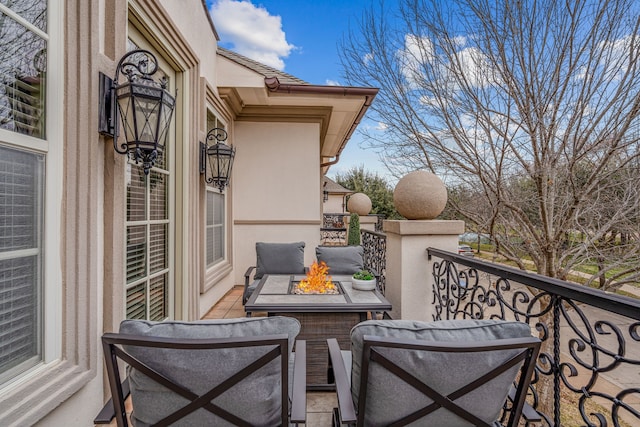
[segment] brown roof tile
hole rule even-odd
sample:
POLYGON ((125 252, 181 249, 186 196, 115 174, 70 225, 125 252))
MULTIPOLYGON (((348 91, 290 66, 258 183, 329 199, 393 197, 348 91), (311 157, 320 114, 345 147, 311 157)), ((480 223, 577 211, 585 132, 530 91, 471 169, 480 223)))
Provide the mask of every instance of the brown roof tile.
POLYGON ((326 191, 329 193, 337 193, 350 194, 355 192, 342 186, 326 176, 324 176, 324 191, 326 191))
POLYGON ((294 76, 271 67, 232 51, 218 46, 217 50, 220 55, 243 66, 252 70, 257 73, 262 75, 265 77, 277 77, 278 81, 283 84, 310 84, 294 76))

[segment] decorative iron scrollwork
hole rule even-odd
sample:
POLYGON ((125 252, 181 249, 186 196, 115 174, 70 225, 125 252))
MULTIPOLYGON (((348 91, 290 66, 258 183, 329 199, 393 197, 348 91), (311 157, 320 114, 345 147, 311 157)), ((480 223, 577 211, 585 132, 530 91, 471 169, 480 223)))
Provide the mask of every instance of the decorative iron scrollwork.
POLYGON ((538 279, 532 279, 524 273, 522 282, 511 272, 492 265, 491 272, 483 271, 483 263, 469 260, 454 254, 432 261, 432 273, 434 281, 433 298, 436 320, 462 318, 485 319, 494 318, 516 320, 528 323, 538 334, 543 343, 530 393, 534 408, 541 408, 539 389, 549 379, 552 384, 552 413, 541 413, 544 425, 559 426, 561 406, 567 404, 561 395, 577 406, 583 423, 589 426, 620 426, 623 419, 634 425, 640 425, 640 413, 636 403, 640 398, 637 371, 640 361, 640 313, 632 300, 628 303, 616 300, 621 312, 638 313, 633 317, 613 313, 602 300, 610 298, 604 294, 599 299, 568 285, 560 294, 549 290, 549 279, 542 276, 538 279), (618 392, 612 393, 605 376, 610 376, 617 371, 618 377, 635 378, 633 385, 618 384, 618 392))

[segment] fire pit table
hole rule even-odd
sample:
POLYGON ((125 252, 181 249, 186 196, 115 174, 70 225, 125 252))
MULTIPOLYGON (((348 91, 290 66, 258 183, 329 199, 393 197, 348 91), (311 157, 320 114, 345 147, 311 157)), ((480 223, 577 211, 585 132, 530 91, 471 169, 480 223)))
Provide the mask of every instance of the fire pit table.
POLYGON ((338 285, 339 294, 295 294, 293 290, 295 284, 306 277, 305 275, 264 275, 244 307, 248 315, 261 312, 271 316, 279 315, 297 318, 301 324, 301 333, 297 338, 307 340, 307 383, 310 390, 333 389, 333 384, 327 384, 328 352, 326 344, 326 338, 336 338, 343 350, 350 349, 350 329, 361 321, 366 320, 370 312, 383 312, 391 310, 391 305, 377 290, 369 291, 354 290, 351 285, 351 276, 334 275, 331 280, 338 285))

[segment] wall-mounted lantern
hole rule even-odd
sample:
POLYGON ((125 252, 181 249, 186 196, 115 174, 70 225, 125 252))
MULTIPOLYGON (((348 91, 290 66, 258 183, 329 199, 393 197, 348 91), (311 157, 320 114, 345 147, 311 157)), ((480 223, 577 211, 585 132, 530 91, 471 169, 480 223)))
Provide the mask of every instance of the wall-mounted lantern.
POLYGON ((207 134, 206 143, 200 143, 200 173, 205 175, 205 181, 217 187, 222 192, 229 183, 235 154, 235 148, 224 143, 227 138, 227 132, 221 128, 212 128, 207 134), (209 141, 216 141, 210 144, 209 141))
POLYGON ((100 72, 100 96, 101 102, 99 132, 112 137, 115 151, 121 154, 128 154, 137 163, 142 162, 145 175, 153 167, 159 155, 163 153, 169 132, 169 128, 175 105, 175 98, 166 90, 167 80, 164 76, 159 83, 150 77, 158 71, 158 61, 150 51, 138 49, 128 53, 121 58, 117 66, 114 80, 100 72), (124 129, 125 142, 118 145, 119 125, 117 109, 124 129), (118 79, 121 73, 126 76, 126 82, 119 84, 118 79))
POLYGON ((326 190, 324 190, 323 193, 323 202, 327 202, 329 197, 329 192, 326 190))

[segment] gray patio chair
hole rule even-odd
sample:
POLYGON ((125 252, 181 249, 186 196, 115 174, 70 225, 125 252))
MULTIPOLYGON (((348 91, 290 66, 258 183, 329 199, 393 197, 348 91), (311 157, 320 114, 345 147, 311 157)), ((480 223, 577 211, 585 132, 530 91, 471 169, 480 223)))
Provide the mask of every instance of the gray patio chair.
POLYGON ((256 242, 256 255, 257 259, 256 266, 252 266, 248 268, 244 275, 245 279, 243 295, 243 305, 245 304, 254 291, 263 275, 268 274, 305 274, 306 270, 304 264, 304 254, 305 242, 283 243, 276 243, 256 242), (250 276, 255 268, 255 273, 252 279, 250 276))
POLYGON ((292 353, 295 337, 300 333, 300 324, 296 319, 276 316, 265 318, 226 319, 192 322, 153 322, 128 319, 120 324, 120 333, 105 333, 102 338, 105 360, 117 426, 128 426, 124 403, 129 386, 131 394, 133 410, 130 422, 135 426, 160 426, 176 424, 182 426, 279 426, 306 422, 306 341, 298 340, 295 344, 296 352, 292 353), (118 363, 118 358, 129 365, 127 383, 123 389, 118 363))
MULTIPOLYGON (((364 248, 361 246, 355 246, 317 246, 315 250, 316 252, 316 258, 318 262, 324 261, 329 268, 329 274, 334 275, 351 275, 359 271, 366 269, 372 273, 378 281, 380 280, 379 273, 373 269, 369 268, 365 268, 364 261, 364 248)), ((371 319, 382 317, 388 317, 388 313, 382 312, 370 312, 371 319)))
POLYGON ((376 320, 362 322, 354 327, 351 333, 351 352, 341 352, 335 340, 328 340, 331 364, 330 380, 335 379, 339 407, 333 411, 333 425, 381 426, 404 425, 449 427, 476 426, 516 426, 521 415, 541 341, 531 335, 530 327, 526 323, 488 320, 460 320, 429 322, 419 322, 399 320, 376 320), (514 397, 506 404, 509 392, 514 397), (510 409, 503 412, 505 405, 510 409))
POLYGON ((315 249, 317 261, 326 263, 329 268, 329 273, 333 275, 350 275, 364 269, 364 250, 362 246, 317 246, 315 249))

